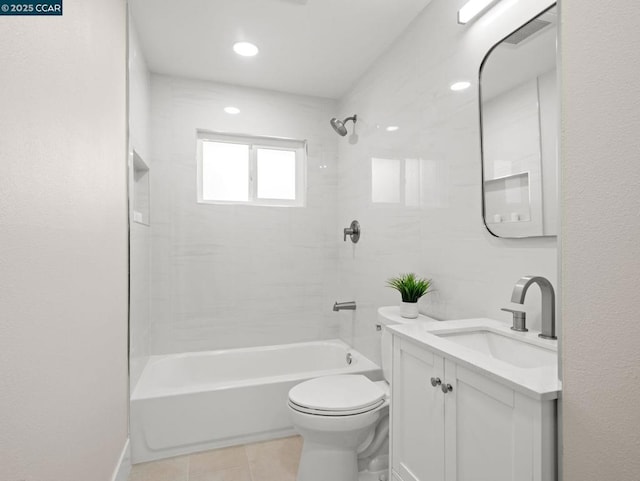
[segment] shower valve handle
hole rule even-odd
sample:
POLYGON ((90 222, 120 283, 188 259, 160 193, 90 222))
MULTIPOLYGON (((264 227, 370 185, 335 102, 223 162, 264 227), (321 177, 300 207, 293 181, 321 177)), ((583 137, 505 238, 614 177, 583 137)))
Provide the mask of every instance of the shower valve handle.
POLYGON ((357 220, 353 220, 348 228, 344 228, 343 232, 344 236, 343 239, 346 243, 347 236, 350 236, 351 241, 355 244, 359 241, 360 235, 360 225, 357 220))

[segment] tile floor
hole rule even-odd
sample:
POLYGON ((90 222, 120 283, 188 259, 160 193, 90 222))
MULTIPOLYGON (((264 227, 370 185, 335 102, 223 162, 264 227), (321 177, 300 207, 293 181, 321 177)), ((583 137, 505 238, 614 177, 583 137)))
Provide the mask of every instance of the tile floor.
POLYGON ((302 438, 297 436, 276 440, 215 450, 157 461, 134 465, 128 481, 295 481, 302 445, 302 438))

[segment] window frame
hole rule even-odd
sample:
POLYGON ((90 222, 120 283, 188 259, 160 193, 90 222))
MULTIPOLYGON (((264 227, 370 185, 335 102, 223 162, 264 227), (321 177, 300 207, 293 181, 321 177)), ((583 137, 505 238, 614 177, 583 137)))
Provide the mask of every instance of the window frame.
POLYGON ((197 130, 197 203, 202 204, 225 205, 273 206, 286 207, 305 207, 306 200, 307 141, 287 138, 270 137, 197 130), (212 200, 203 198, 203 142, 235 143, 248 146, 249 152, 249 169, 248 188, 249 197, 248 201, 212 200), (295 199, 272 199, 258 198, 257 193, 259 180, 257 176, 257 155, 258 149, 265 149, 287 151, 293 151, 295 155, 295 199))

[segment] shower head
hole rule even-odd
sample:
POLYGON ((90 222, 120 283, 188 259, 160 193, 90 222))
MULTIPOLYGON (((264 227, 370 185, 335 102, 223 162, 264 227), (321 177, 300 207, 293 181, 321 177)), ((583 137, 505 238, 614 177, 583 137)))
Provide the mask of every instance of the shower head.
POLYGON ((333 128, 339 135, 344 136, 347 134, 347 130, 345 126, 343 121, 339 120, 336 118, 331 118, 330 123, 333 128))
POLYGON ((346 118, 343 120, 338 120, 337 118, 333 118, 330 120, 330 124, 337 133, 342 136, 346 136, 348 132, 345 125, 348 121, 353 121, 355 125, 357 119, 357 115, 352 115, 354 116, 346 118))

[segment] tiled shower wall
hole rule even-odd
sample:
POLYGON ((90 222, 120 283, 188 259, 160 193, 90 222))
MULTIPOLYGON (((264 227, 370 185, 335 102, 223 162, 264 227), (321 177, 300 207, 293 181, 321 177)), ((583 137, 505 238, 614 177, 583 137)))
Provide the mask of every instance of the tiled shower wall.
MULTIPOLYGON (((510 292, 518 277, 528 274, 544 275, 557 284, 556 238, 511 240, 494 238, 482 226, 477 77, 481 59, 493 44, 552 3, 546 0, 501 6, 466 28, 455 23, 456 13, 463 1, 434 0, 392 47, 339 102, 329 100, 157 75, 151 75, 151 203, 152 234, 149 351, 154 354, 284 343, 340 336, 378 362, 378 336, 375 326, 377 306, 398 303, 398 295, 383 285, 387 277, 410 270, 434 279, 435 291, 420 302, 421 312, 443 319, 477 316, 509 319, 499 308, 509 306, 510 292), (196 204, 196 133, 197 129, 309 140, 307 208, 283 208, 196 204), (328 119, 339 113, 344 117, 358 113, 356 136, 340 138, 328 127, 328 119), (363 232, 359 244, 342 243, 341 230, 354 219, 361 221, 363 232), (334 313, 329 309, 335 300, 357 300, 358 311, 334 313), (373 166, 393 166, 375 181, 383 195, 374 195, 372 189, 373 166), (463 92, 451 92, 448 85, 463 78, 472 81, 472 88, 463 92), (241 108, 242 114, 232 117, 221 110, 230 104, 241 108), (399 126, 399 131, 387 132, 389 125, 399 126)), ((531 327, 539 327, 539 292, 531 288, 526 305, 531 327)))
POLYGON ((275 344, 338 337, 338 317, 330 310, 337 295, 337 242, 341 235, 336 219, 337 169, 337 136, 328 125, 329 119, 336 115, 337 103, 331 100, 299 96, 199 81, 152 75, 151 119, 153 170, 151 178, 152 255, 151 280, 151 351, 155 354, 275 344), (308 141, 307 204, 305 208, 197 204, 196 199, 196 129, 256 135, 293 138, 308 141), (223 107, 237 106, 242 112, 235 116, 224 113, 223 107))
MULTIPOLYGON (((509 306, 512 286, 524 274, 544 275, 557 287, 557 238, 514 240, 493 238, 484 227, 481 218, 481 165, 479 136, 478 71, 484 55, 496 42, 552 4, 547 0, 502 3, 470 26, 457 25, 456 12, 467 0, 434 0, 391 48, 350 91, 340 102, 341 115, 358 114, 357 137, 339 141, 339 222, 344 223, 356 217, 362 225, 362 236, 357 246, 339 243, 340 292, 342 296, 358 301, 357 313, 342 313, 341 336, 367 355, 378 361, 378 334, 375 329, 377 306, 399 303, 399 294, 384 286, 386 278, 409 270, 433 279, 435 291, 420 302, 420 312, 442 319, 470 317, 488 317, 509 320, 509 315, 499 310, 509 306), (383 195, 374 195, 372 165, 391 165, 395 162, 397 174, 386 176, 383 195), (472 88, 462 92, 451 92, 449 85, 460 80, 471 80, 472 88), (388 132, 386 126, 398 126, 399 130, 388 132), (385 164, 373 159, 387 159, 385 164)), ((537 288, 531 288, 526 305, 530 327, 539 328, 540 297, 537 288)))

